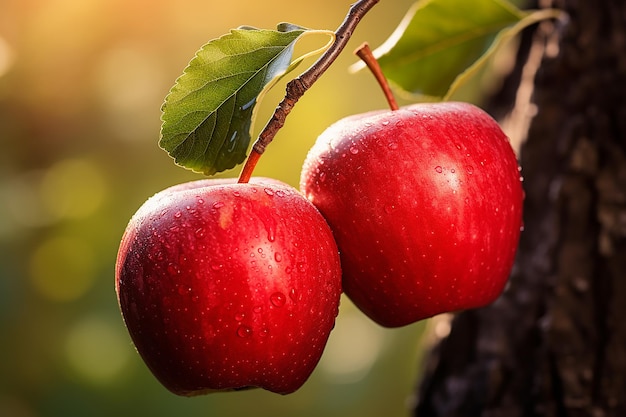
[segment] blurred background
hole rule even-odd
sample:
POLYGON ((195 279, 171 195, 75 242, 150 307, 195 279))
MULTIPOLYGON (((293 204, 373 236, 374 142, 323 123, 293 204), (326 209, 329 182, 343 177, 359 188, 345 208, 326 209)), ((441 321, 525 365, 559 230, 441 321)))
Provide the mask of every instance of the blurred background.
MULTIPOLYGON (((335 29, 342 21, 352 1, 218 0, 186 0, 181 2, 149 0, 0 0, 0 417, 145 415, 156 416, 217 415, 296 416, 403 416, 417 377, 429 321, 394 330, 384 329, 367 320, 346 298, 342 300, 339 318, 321 362, 310 380, 296 393, 285 397, 259 390, 211 395, 189 399, 171 395, 153 378, 133 348, 119 312, 114 290, 114 263, 120 238, 131 215, 150 195, 173 184, 201 178, 177 166, 158 146, 160 107, 167 92, 197 50, 207 41, 243 24, 271 29, 282 20, 317 29, 335 29)), ((357 59, 350 52, 365 40, 378 47, 397 25, 414 0, 381 1, 362 22, 341 58, 298 104, 257 167, 255 174, 274 177, 297 187, 302 162, 310 145, 329 124, 348 114, 386 107, 385 99, 369 73, 348 74, 347 67, 357 59)), ((257 133, 284 92, 278 87, 263 101, 256 129, 257 133)), ((221 175, 237 177, 239 168, 221 175)), ((328 41, 321 36, 317 47, 328 41)))

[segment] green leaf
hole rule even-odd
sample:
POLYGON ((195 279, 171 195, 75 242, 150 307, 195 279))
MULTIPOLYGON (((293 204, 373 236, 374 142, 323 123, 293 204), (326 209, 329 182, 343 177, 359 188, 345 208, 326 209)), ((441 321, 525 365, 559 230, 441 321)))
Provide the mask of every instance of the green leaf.
POLYGON ((393 86, 410 95, 420 96, 420 98, 440 99, 448 96, 495 51, 500 44, 527 26, 545 18, 556 17, 554 10, 529 12, 522 11, 504 0, 421 0, 414 4, 398 28, 382 46, 374 51, 385 74, 393 86))
POLYGON ((281 24, 276 31, 242 27, 204 45, 196 54, 170 91, 162 107, 162 125, 159 146, 169 153, 176 163, 189 169, 210 175, 233 167, 244 161, 251 138, 250 132, 254 116, 254 109, 261 94, 279 78, 294 67, 300 61, 291 62, 295 42, 307 29, 288 24, 281 24))

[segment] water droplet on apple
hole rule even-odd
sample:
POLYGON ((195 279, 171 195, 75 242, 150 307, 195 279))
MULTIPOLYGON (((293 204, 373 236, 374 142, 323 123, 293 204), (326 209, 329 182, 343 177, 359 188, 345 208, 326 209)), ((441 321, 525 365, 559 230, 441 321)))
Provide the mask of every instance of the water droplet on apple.
POLYGON ((221 269, 222 269, 223 265, 222 263, 215 261, 216 262, 211 262, 210 266, 212 270, 217 271, 221 269))
POLYGON ((293 287, 290 291, 289 296, 291 300, 295 303, 296 303, 302 300, 302 295, 294 288, 293 287))
POLYGON ((456 171, 453 167, 450 171, 451 173, 455 173, 456 171))
POLYGON ((278 252, 277 251, 274 255, 274 258, 276 262, 281 262, 282 260, 282 255, 278 252))
POLYGON ((394 150, 398 148, 398 146, 397 142, 390 142, 388 145, 389 149, 394 150))
POLYGON ((405 125, 403 124, 405 124, 403 120, 400 120, 398 121, 394 124, 398 127, 401 127, 405 125))
POLYGON ((181 285, 182 286, 178 286, 178 291, 179 295, 185 295, 191 292, 193 290, 189 287, 185 286, 181 285))
POLYGON ((472 175, 474 170, 472 166, 470 165, 466 167, 466 170, 469 175, 472 175))
POLYGON ((280 292, 274 292, 270 297, 271 304, 279 308, 284 306, 286 302, 286 300, 285 295, 280 292))
POLYGON ((351 146, 349 149, 350 153, 354 155, 358 154, 359 151, 357 147, 355 146, 351 146))
POLYGON ((382 122, 383 127, 384 126, 388 126, 390 122, 387 120, 386 120, 382 122))
POLYGON ((167 272, 170 274, 175 275, 180 273, 180 269, 177 265, 173 263, 169 263, 167 267, 167 272))
POLYGON ((322 171, 320 172, 319 173, 319 181, 321 182, 325 182, 327 176, 326 172, 322 171))
POLYGON ((267 328, 263 328, 259 333, 261 337, 267 337, 269 334, 269 329, 267 328))
POLYGON ((241 195, 239 191, 235 190, 234 192, 233 190, 233 195, 236 197, 240 197, 240 195, 241 195))
POLYGON ((306 264, 303 262, 301 262, 297 264, 297 267, 299 272, 304 273, 306 270, 306 264))
POLYGON ((218 209, 224 206, 224 203, 220 201, 218 201, 216 202, 211 206, 215 209, 218 209))
POLYGON ((391 214, 394 210, 394 206, 392 205, 387 205, 384 207, 384 211, 388 214, 391 214))
POLYGON ((242 338, 246 338, 251 336, 252 334, 252 330, 249 326, 243 325, 242 325, 238 327, 237 331, 237 335, 242 338))
POLYGON ((271 224, 266 228, 267 232, 267 237, 269 242, 274 242, 276 237, 276 232, 275 228, 273 224, 271 224))
POLYGON ((437 166, 436 165, 435 170, 438 173, 442 173, 443 171, 442 167, 441 166, 437 166))
POLYGON ((205 229, 203 228, 197 228, 194 233, 196 237, 196 238, 200 239, 204 238, 205 234, 205 229))
POLYGON ((259 305, 260 306, 255 306, 253 309, 254 313, 260 313, 262 311, 263 307, 259 305))
POLYGON ((245 317, 245 313, 241 312, 240 312, 235 315, 235 320, 239 322, 243 321, 243 320, 245 317))
POLYGON ((265 188, 264 190, 267 195, 272 196, 274 195, 274 191, 273 190, 269 188, 265 188))
POLYGON ((204 204, 205 201, 204 200, 202 197, 197 196, 197 203, 201 205, 204 204))
POLYGON ((180 218, 182 216, 182 212, 181 211, 177 211, 174 215, 175 218, 180 218))

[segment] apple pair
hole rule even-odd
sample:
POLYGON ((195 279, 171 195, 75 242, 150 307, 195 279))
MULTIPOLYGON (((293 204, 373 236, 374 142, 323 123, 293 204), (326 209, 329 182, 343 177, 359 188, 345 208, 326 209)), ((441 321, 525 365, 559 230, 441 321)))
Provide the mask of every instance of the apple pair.
POLYGON ((520 231, 523 193, 516 159, 508 140, 495 121, 475 106, 458 103, 444 103, 412 106, 350 117, 337 122, 322 134, 306 159, 301 176, 301 192, 275 180, 257 179, 243 185, 217 180, 203 180, 168 188, 148 200, 131 219, 121 243, 116 268, 116 289, 121 310, 135 346, 156 377, 171 391, 183 395, 256 386, 283 394, 295 391, 305 382, 318 362, 335 321, 341 290, 366 314, 384 327, 402 326, 439 313, 482 306, 493 301, 502 291, 512 265, 520 231))

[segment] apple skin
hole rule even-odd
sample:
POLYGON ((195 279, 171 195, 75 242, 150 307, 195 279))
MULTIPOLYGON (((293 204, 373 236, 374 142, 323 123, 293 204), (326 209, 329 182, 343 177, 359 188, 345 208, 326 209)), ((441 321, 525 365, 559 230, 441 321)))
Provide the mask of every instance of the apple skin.
POLYGON ((440 313, 480 307, 493 302, 504 289, 513 264, 522 224, 523 190, 517 161, 508 139, 494 120, 482 110, 470 104, 450 102, 407 106, 394 111, 371 112, 342 119, 322 133, 306 158, 301 177, 300 189, 325 217, 334 233, 341 256, 344 292, 369 318, 386 327, 399 327, 440 313))
POLYGON ((151 371, 164 386, 178 395, 189 396, 222 390, 233 390, 256 387, 283 394, 294 392, 307 380, 320 358, 337 315, 341 290, 341 275, 339 254, 330 229, 318 210, 295 189, 278 181, 254 178, 249 184, 235 184, 233 180, 202 180, 175 186, 158 193, 147 201, 131 219, 121 241, 116 266, 116 292, 123 317, 136 348, 151 371))

